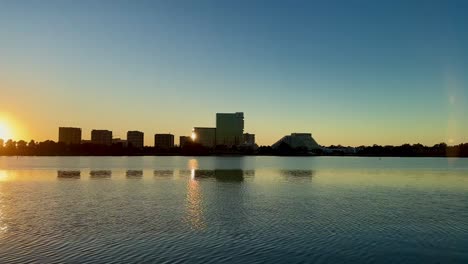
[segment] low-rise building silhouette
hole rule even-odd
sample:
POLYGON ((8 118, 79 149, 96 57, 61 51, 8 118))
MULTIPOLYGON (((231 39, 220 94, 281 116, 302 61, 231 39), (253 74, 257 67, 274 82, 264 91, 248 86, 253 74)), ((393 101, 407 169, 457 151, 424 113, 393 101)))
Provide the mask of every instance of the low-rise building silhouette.
POLYGON ((194 127, 193 130, 192 134, 192 138, 194 142, 200 144, 205 147, 212 148, 216 147, 216 128, 202 127, 194 127))
POLYGON ((243 135, 243 143, 244 145, 253 146, 255 145, 255 134, 245 133, 243 135))
POLYGON ((81 128, 69 127, 59 127, 59 137, 58 142, 61 142, 67 144, 80 144, 81 142, 82 133, 81 128))
POLYGON ((324 154, 335 155, 341 155, 339 154, 345 155, 349 155, 356 154, 357 150, 356 148, 349 146, 342 146, 338 145, 340 146, 335 146, 323 147, 322 150, 324 154))
POLYGON ((93 144, 112 145, 112 131, 106 130, 92 130, 91 133, 91 141, 93 144))
POLYGON ((127 143, 129 147, 139 148, 139 149, 143 148, 144 144, 144 133, 139 131, 128 131, 127 134, 127 143))
POLYGON ((112 144, 121 144, 123 148, 124 147, 127 147, 128 145, 128 141, 124 139, 119 138, 115 138, 113 139, 112 140, 112 144))
POLYGON ((192 142, 192 138, 188 136, 180 136, 179 139, 179 145, 180 147, 184 147, 187 143, 192 142))
POLYGON ((306 149, 309 151, 317 150, 321 148, 313 138, 311 133, 293 133, 290 135, 285 136, 279 140, 274 144, 272 146, 273 149, 279 149, 281 145, 286 145, 293 149, 302 148, 306 149))
POLYGON ((168 149, 174 147, 174 135, 170 134, 155 134, 155 147, 163 149, 168 149))

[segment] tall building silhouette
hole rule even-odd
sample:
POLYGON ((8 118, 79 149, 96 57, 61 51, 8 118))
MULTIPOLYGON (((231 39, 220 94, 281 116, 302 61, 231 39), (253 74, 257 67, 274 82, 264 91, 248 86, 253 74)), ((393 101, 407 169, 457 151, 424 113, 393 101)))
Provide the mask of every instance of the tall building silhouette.
POLYGON ((127 134, 127 143, 129 147, 140 148, 140 149, 143 148, 144 144, 144 133, 139 131, 128 131, 127 134))
POLYGON ((61 142, 67 144, 79 144, 81 143, 82 133, 81 128, 69 127, 59 127, 59 137, 58 142, 61 142))
POLYGON ((168 149, 174 147, 174 135, 170 134, 155 134, 155 147, 163 149, 168 149))
POLYGON ((234 113, 216 113, 216 145, 237 146, 243 143, 244 118, 243 112, 238 112, 234 113))
POLYGON ((92 130, 91 133, 91 141, 93 144, 112 145, 112 131, 106 130, 92 130))

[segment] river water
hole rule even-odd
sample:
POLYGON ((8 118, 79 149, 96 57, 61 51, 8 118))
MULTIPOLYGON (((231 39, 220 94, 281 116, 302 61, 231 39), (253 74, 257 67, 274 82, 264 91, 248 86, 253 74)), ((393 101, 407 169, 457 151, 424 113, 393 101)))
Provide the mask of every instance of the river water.
POLYGON ((372 158, 348 157, 0 157, 0 263, 304 263, 468 263, 468 159, 444 158, 372 158))

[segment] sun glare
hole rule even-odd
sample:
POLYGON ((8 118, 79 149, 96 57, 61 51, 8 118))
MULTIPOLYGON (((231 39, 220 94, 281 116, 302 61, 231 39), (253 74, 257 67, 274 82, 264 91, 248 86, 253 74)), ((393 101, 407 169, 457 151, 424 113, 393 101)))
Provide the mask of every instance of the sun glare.
POLYGON ((6 140, 11 139, 12 135, 11 136, 11 131, 6 122, 0 120, 0 139, 6 140))

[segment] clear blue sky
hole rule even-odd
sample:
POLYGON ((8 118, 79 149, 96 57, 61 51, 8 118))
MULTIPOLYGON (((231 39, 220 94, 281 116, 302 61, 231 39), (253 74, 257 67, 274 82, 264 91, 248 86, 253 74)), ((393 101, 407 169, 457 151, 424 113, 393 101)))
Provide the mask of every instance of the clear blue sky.
POLYGON ((58 126, 77 126, 83 128, 84 138, 88 138, 91 128, 112 129, 115 136, 125 137, 127 130, 144 130, 146 143, 151 145, 154 132, 170 132, 176 135, 189 135, 193 126, 215 126, 215 112, 245 112, 245 132, 256 133, 259 144, 271 144, 280 137, 291 132, 311 132, 319 143, 324 145, 339 144, 347 145, 420 143, 427 144, 468 142, 468 1, 144 1, 76 1, 2 0, 0 4, 0 113, 16 124, 15 138, 57 139, 58 126))

